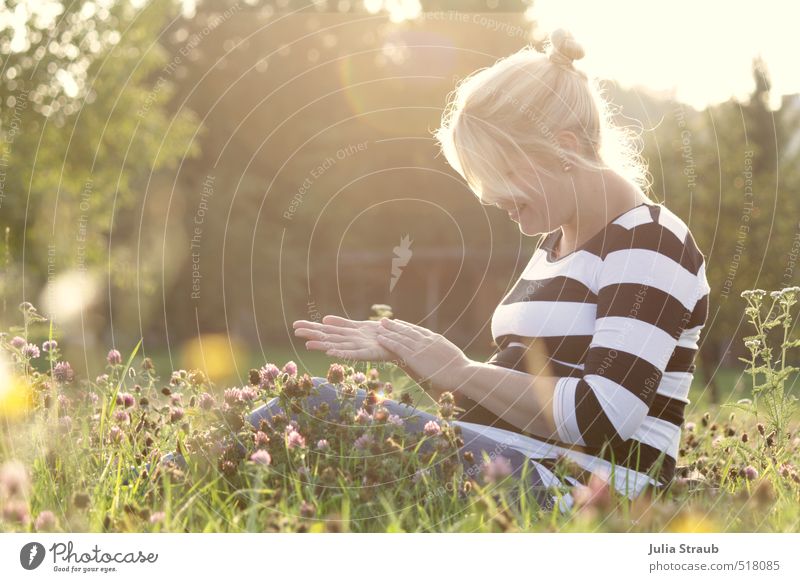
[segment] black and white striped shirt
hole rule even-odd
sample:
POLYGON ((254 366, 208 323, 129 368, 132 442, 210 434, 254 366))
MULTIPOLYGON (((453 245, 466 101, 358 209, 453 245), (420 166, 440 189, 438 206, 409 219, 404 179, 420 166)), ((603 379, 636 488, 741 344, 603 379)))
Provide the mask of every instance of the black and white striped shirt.
POLYGON ((686 224, 665 206, 649 202, 641 204, 614 218, 605 228, 573 252, 555 260, 553 251, 562 229, 547 233, 513 288, 498 305, 490 323, 497 350, 487 362, 531 373, 531 347, 542 348, 550 375, 559 377, 554 394, 553 411, 559 439, 541 441, 576 453, 577 460, 601 458, 611 465, 650 475, 663 485, 673 479, 681 432, 701 329, 707 320, 709 287, 705 273, 705 260, 686 224))

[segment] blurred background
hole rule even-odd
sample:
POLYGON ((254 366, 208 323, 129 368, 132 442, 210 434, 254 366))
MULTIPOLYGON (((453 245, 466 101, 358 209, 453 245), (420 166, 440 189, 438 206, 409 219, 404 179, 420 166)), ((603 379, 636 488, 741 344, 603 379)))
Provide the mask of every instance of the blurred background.
POLYGON ((742 336, 750 334, 739 292, 751 288, 775 289, 798 284, 797 260, 800 253, 800 78, 791 60, 797 51, 792 19, 776 1, 738 6, 727 3, 544 2, 528 0, 178 1, 168 0, 1 1, 0 8, 0 329, 20 324, 19 302, 28 301, 53 322, 55 335, 79 376, 93 378, 105 369, 105 352, 113 346, 127 355, 142 338, 141 352, 169 369, 199 367, 220 382, 245 383, 249 367, 292 359, 303 369, 322 376, 330 360, 306 349, 292 334, 292 321, 334 314, 365 320, 374 304, 390 304, 395 316, 441 332, 478 360, 493 353, 490 322, 493 309, 521 273, 539 239, 523 236, 502 210, 483 207, 439 153, 432 136, 457 80, 531 43, 542 51, 550 29, 568 26, 588 51, 582 66, 600 75, 619 122, 638 131, 654 182, 650 195, 685 219, 705 255, 712 292, 696 376, 696 392, 709 399, 726 400, 738 390, 742 336))

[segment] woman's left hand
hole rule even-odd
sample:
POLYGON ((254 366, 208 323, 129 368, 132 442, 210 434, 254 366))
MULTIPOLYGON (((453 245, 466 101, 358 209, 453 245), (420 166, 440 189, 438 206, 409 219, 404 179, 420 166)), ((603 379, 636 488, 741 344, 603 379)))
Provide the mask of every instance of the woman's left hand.
POLYGON ((420 382, 429 382, 434 390, 438 392, 457 389, 459 380, 471 361, 461 349, 441 335, 419 326, 397 319, 382 318, 378 330, 377 341, 404 360, 405 365, 420 382))

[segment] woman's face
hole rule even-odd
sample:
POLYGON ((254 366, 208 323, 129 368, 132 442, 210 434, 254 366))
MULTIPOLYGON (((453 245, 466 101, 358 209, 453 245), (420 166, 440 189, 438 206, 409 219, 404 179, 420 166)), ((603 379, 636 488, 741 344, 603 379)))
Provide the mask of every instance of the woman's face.
POLYGON ((569 220, 569 204, 574 202, 574 193, 565 191, 564 182, 556 176, 551 177, 535 168, 520 168, 520 169, 506 171, 506 180, 512 188, 502 193, 490 193, 482 199, 483 204, 493 205, 507 212, 510 219, 518 224, 521 232, 528 236, 551 232, 569 220), (509 192, 520 191, 526 193, 525 197, 514 196, 509 192))

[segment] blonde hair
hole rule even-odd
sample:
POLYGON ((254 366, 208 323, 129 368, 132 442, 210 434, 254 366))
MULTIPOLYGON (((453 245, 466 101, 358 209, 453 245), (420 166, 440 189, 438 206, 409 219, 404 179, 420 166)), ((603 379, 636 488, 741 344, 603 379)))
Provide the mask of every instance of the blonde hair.
POLYGON ((568 165, 599 169, 611 168, 646 192, 649 187, 646 165, 640 155, 635 133, 628 128, 616 126, 612 120, 613 110, 603 96, 597 79, 576 68, 572 61, 584 57, 584 50, 568 31, 559 28, 550 35, 548 54, 539 52, 529 45, 485 68, 479 69, 458 83, 444 112, 441 126, 433 134, 448 162, 465 180, 480 199, 492 192, 524 196, 523 192, 513 192, 505 174, 520 162, 511 160, 510 151, 531 158, 542 173, 553 175, 552 169, 568 165), (560 130, 572 130, 580 144, 577 152, 561 147, 555 136, 560 130))

